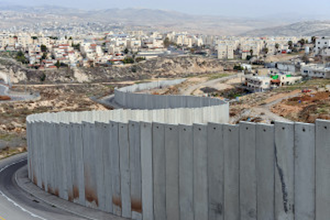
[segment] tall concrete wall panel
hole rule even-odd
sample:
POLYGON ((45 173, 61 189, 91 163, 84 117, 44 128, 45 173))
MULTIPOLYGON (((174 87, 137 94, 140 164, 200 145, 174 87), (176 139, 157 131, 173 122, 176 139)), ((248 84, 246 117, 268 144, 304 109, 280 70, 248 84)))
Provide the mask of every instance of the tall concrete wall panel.
POLYGON ((130 196, 131 200, 131 204, 132 218, 135 219, 142 219, 142 184, 141 161, 141 139, 140 141, 141 134, 140 123, 138 122, 130 121, 128 129, 129 133, 128 140, 129 138, 129 155, 131 186, 131 192, 130 196))
POLYGON ((315 135, 316 153, 315 173, 316 177, 315 180, 316 196, 315 194, 316 203, 315 208, 316 206, 315 218, 319 220, 323 220, 327 219, 330 215, 330 186, 329 188, 330 182, 330 162, 329 157, 330 159, 330 146, 329 148, 330 138, 329 132, 330 128, 330 121, 316 121, 316 131, 315 135))
POLYGON ((208 189, 207 166, 207 128, 205 125, 193 124, 193 147, 194 161, 193 166, 194 174, 194 178, 193 182, 194 186, 194 213, 195 219, 208 219, 208 189))
POLYGON ((112 182, 111 180, 112 194, 112 203, 113 209, 112 213, 116 215, 121 216, 122 211, 121 188, 120 162, 119 135, 118 137, 119 128, 118 123, 111 120, 110 125, 110 139, 111 143, 110 148, 111 172, 112 182))
POLYGON ((179 196, 180 218, 181 220, 185 220, 194 219, 194 202, 193 173, 193 131, 192 126, 183 125, 179 125, 179 196))
POLYGON ((257 195, 257 219, 262 219, 275 220, 274 211, 274 199, 275 167, 274 141, 274 127, 269 125, 262 125, 258 124, 256 127, 256 163, 257 195), (264 198, 270 198, 266 200, 264 198))
POLYGON ((165 148, 165 136, 164 125, 157 123, 153 123, 152 139, 153 143, 153 196, 154 196, 153 200, 154 204, 154 220, 166 220, 166 171, 165 148))
POLYGON ((154 220, 153 205, 153 154, 152 127, 152 123, 142 122, 140 124, 140 131, 141 137, 140 135, 141 157, 141 167, 142 189, 142 204, 143 220, 154 220))
POLYGON ((294 140, 294 124, 284 123, 275 123, 275 163, 276 167, 275 176, 275 219, 283 219, 294 220, 294 211, 295 207, 294 200, 294 140))
POLYGON ((238 220, 240 219, 239 186, 239 151, 240 138, 239 133, 239 127, 231 125, 223 125, 223 133, 224 155, 224 204, 223 208, 224 212, 224 219, 227 220, 231 219, 238 220))
POLYGON ((256 147, 255 140, 256 135, 255 130, 255 124, 246 122, 240 124, 240 156, 239 154, 240 160, 240 218, 248 220, 249 219, 257 219, 256 210, 257 201, 256 200, 257 193, 256 180, 256 158, 255 154, 256 152, 255 145, 256 147))
POLYGON ((315 219, 315 196, 314 198, 315 190, 315 130, 314 125, 297 123, 295 125, 295 184, 295 191, 294 193, 295 199, 294 199, 296 208, 295 209, 295 219, 310 220, 315 219))
POLYGON ((223 192, 224 184, 224 151, 222 125, 210 123, 207 128, 207 164, 208 186, 208 220, 223 220, 223 208, 224 190, 223 192))
POLYGON ((118 136, 119 144, 120 165, 121 183, 121 194, 122 212, 122 216, 126 218, 130 218, 132 214, 131 211, 131 186, 130 165, 130 155, 128 129, 128 124, 124 123, 119 123, 119 138, 118 136))
POLYGON ((179 134, 179 130, 178 126, 174 125, 166 125, 164 129, 165 131, 165 157, 166 161, 165 164, 166 178, 165 176, 166 184, 166 213, 167 219, 180 220, 179 207, 179 134))

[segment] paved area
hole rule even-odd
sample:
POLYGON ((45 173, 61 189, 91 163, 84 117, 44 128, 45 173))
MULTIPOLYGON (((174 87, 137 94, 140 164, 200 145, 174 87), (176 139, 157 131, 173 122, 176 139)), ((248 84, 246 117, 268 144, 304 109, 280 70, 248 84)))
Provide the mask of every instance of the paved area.
MULTIPOLYGON (((32 100, 40 98, 40 95, 38 94, 31 94, 17 93, 15 94, 11 92, 7 86, 0 84, 0 95, 4 96, 8 96, 12 99, 9 102, 14 101, 23 101, 32 100)), ((9 101, 0 101, 0 103, 3 102, 7 102, 9 101)))
POLYGON ((189 87, 180 93, 183 95, 192 95, 193 91, 194 91, 199 88, 203 86, 204 87, 211 87, 218 83, 227 81, 228 80, 240 77, 240 76, 238 73, 237 75, 233 75, 216 79, 211 80, 204 82, 191 86, 189 86, 189 87))
POLYGON ((94 100, 96 102, 97 102, 109 108, 120 109, 124 108, 123 107, 117 104, 114 99, 114 94, 107 96, 97 100, 98 99, 91 99, 94 100))
POLYGON ((0 220, 80 220, 84 219, 111 220, 122 220, 124 219, 103 212, 91 209, 69 202, 48 194, 36 186, 28 179, 26 161, 27 153, 17 155, 6 159, 0 160, 0 220))

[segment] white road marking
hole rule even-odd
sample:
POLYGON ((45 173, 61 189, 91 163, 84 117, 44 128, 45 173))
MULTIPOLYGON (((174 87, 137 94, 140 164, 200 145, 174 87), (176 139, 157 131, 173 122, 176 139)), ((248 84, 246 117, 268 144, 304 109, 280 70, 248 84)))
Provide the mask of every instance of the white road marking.
MULTIPOLYGON (((33 213, 29 211, 24 208, 8 197, 0 190, 0 195, 1 195, 5 198, 11 203, 22 211, 26 213, 35 218, 37 218, 43 220, 48 220, 44 218, 33 213)), ((25 159, 11 164, 9 165, 7 165, 1 169, 0 168, 0 173, 7 169, 9 167, 24 161, 27 159, 25 159)))

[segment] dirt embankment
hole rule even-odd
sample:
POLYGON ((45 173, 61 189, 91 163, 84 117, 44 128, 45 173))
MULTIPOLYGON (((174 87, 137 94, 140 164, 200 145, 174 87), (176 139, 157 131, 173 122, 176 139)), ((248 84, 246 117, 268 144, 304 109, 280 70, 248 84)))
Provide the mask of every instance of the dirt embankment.
POLYGON ((296 97, 283 101, 272 108, 272 112, 282 116, 291 120, 309 123, 314 123, 316 119, 321 119, 330 120, 330 92, 314 92, 316 93, 307 94, 301 95, 303 96, 296 97))
POLYGON ((51 70, 45 70, 41 71, 27 68, 18 64, 15 62, 1 62, 0 71, 10 74, 12 83, 40 83, 63 82, 99 82, 112 81, 135 80, 163 77, 183 77, 191 75, 195 75, 219 72, 224 70, 224 68, 231 68, 231 64, 226 64, 217 59, 201 57, 194 57, 189 56, 185 57, 165 57, 149 60, 145 62, 131 65, 104 67, 96 67, 72 69, 64 67, 59 69, 51 70))
POLYGON ((112 92, 115 85, 100 85, 80 84, 82 85, 66 86, 39 87, 29 86, 28 90, 38 91, 41 95, 41 99, 36 101, 6 103, 0 102, 0 159, 1 155, 5 156, 16 152, 22 150, 26 149, 26 117, 31 114, 47 112, 74 111, 106 110, 106 108, 101 105, 96 103, 89 99, 90 96, 106 95, 112 92))

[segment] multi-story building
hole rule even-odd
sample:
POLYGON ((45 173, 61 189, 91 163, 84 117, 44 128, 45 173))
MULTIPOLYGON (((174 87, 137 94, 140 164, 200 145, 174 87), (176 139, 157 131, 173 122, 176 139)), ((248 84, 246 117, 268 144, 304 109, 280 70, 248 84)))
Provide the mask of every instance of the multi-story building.
POLYGON ((218 59, 233 59, 234 57, 234 46, 231 44, 219 44, 218 47, 218 59))
POLYGON ((315 46, 314 51, 315 55, 330 56, 330 38, 326 37, 321 37, 323 38, 317 38, 315 42, 315 46))
POLYGON ((287 85, 292 85, 297 83, 301 81, 302 77, 300 76, 295 76, 287 75, 281 74, 283 75, 275 75, 270 77, 266 76, 245 76, 245 85, 248 90, 256 92, 261 92, 269 90, 275 88, 287 85))
POLYGON ((301 67, 301 75, 305 76, 321 78, 330 78, 330 66, 329 64, 325 65, 311 64, 307 65, 305 65, 301 67))

